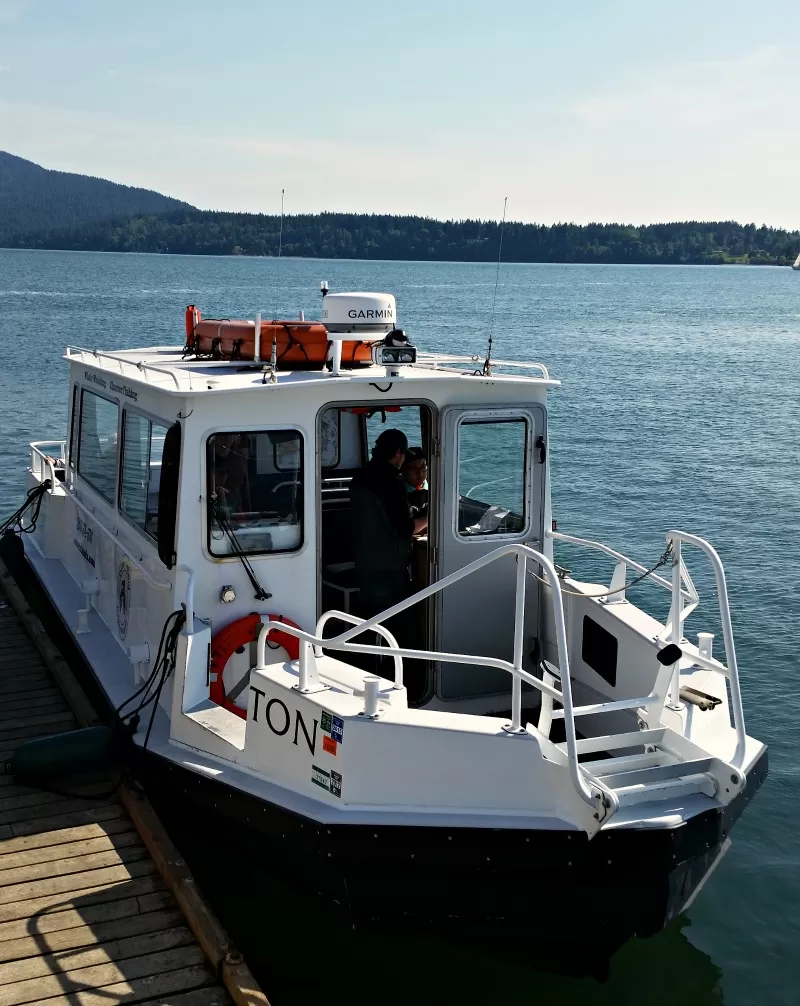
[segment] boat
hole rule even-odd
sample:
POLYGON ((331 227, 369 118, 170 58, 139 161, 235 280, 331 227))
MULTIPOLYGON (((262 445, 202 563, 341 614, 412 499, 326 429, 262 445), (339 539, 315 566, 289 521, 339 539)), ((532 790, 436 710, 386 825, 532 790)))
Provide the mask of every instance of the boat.
POLYGON ((793 261, 792 268, 794 270, 800 270, 800 253, 798 253, 798 255, 794 262, 793 261))
MULTIPOLYGON (((730 830, 767 775, 767 748, 746 731, 724 567, 710 542, 686 530, 666 529, 664 553, 643 564, 610 544, 559 530, 552 511, 548 397, 561 385, 543 363, 426 352, 400 328, 392 294, 326 292, 319 321, 220 320, 204 326, 196 306, 187 309, 185 344, 129 349, 66 348, 70 411, 65 439, 30 443, 29 509, 20 519, 24 560, 109 705, 128 726, 137 771, 169 801, 184 800, 237 837, 252 834, 252 857, 270 860, 360 924, 430 925, 454 932, 514 933, 519 955, 546 955, 561 970, 580 972, 608 959, 628 938, 656 933, 689 906, 729 846, 730 830), (413 541, 413 594, 370 618, 361 616, 349 488, 382 430, 401 429, 430 461, 428 529, 413 541), (700 602, 686 559, 689 554, 710 565, 725 656, 715 653, 711 632, 687 638, 686 620, 700 602), (609 582, 559 566, 554 551, 568 547, 593 570, 608 562, 609 582), (666 620, 638 605, 643 583, 670 601, 666 620), (390 627, 411 612, 415 629, 411 643, 390 627)), ((233 882, 246 882, 248 864, 226 862, 224 840, 219 851, 233 882)))

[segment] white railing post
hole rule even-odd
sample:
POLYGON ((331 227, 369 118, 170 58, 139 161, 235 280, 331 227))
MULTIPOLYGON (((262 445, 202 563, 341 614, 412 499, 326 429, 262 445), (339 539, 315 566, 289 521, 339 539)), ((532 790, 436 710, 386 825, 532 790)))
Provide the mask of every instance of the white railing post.
MULTIPOLYGON (((681 542, 677 536, 673 536, 669 539, 672 546, 672 600, 670 614, 670 642, 680 646, 682 635, 683 622, 682 618, 683 608, 681 569, 681 542)), ((669 708, 676 710, 681 708, 680 697, 680 658, 673 664, 667 704, 669 708)))
POLYGON ((364 716, 375 720, 378 714, 378 705, 380 685, 380 679, 375 677, 364 678, 364 716))
POLYGON ((527 555, 518 553, 515 558, 517 563, 516 586, 515 613, 514 647, 513 664, 511 709, 512 715, 509 729, 511 733, 522 732, 522 678, 517 672, 522 672, 523 666, 526 587, 527 567, 527 555))
POLYGON ((324 690, 328 687, 320 682, 316 661, 311 642, 301 639, 300 645, 298 681, 297 688, 301 693, 309 693, 324 690))

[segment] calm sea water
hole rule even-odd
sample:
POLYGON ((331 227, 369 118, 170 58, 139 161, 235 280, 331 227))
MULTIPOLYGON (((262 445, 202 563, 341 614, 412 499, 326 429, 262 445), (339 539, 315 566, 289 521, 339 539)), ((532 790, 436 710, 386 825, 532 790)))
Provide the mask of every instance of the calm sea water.
MULTIPOLYGON (((719 549, 727 568, 748 730, 771 745, 770 778, 734 832, 732 849, 688 914, 655 938, 629 943, 614 960, 607 984, 552 978, 494 959, 427 942, 342 948, 321 918, 275 917, 276 906, 268 901, 255 909, 227 878, 247 875, 241 864, 227 863, 224 870, 197 845, 194 868, 277 1004, 351 998, 346 953, 372 958, 377 974, 391 972, 391 987, 371 987, 382 1000, 493 1002, 510 991, 519 1002, 782 1004, 800 1001, 800 792, 797 750, 800 688, 797 654, 800 412, 800 277, 787 269, 512 265, 501 268, 494 333, 497 357, 542 360, 564 384, 551 398, 550 445, 554 476, 554 508, 562 530, 603 539, 645 561, 663 551, 665 531, 675 526, 707 536, 719 549), (271 947, 254 921, 268 918, 275 934, 292 925, 291 944, 314 948, 314 969, 271 947), (326 972, 328 980, 309 976, 309 970, 326 972)), ((320 279, 337 289, 376 289, 396 292, 401 323, 424 349, 484 352, 491 315, 496 270, 490 265, 355 262, 0 251, 0 509, 10 511, 22 496, 27 441, 66 435, 65 343, 111 348, 183 342, 183 307, 191 301, 213 315, 318 316, 320 279)), ((691 628, 717 631, 711 583, 699 557, 690 565, 704 600, 691 628)), ((578 555, 564 557, 580 571, 578 555)))

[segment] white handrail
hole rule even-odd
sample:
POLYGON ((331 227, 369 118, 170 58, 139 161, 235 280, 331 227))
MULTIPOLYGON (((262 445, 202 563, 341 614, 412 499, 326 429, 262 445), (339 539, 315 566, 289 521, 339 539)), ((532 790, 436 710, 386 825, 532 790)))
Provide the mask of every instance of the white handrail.
MULTIPOLYGON (((146 371, 164 374, 171 378, 177 390, 184 390, 175 371, 166 367, 144 361, 132 360, 110 351, 95 350, 69 345, 66 349, 67 359, 72 359, 78 355, 81 362, 87 362, 83 359, 87 356, 99 362, 104 359, 113 361, 119 365, 119 374, 124 377, 123 365, 125 365, 140 373, 131 375, 132 379, 140 379, 140 375, 144 377, 144 382, 148 383, 146 371)), ((189 390, 191 390, 191 375, 189 375, 189 390)), ((90 362, 89 365, 97 365, 90 362)))
POLYGON ((571 687, 565 616, 560 583, 554 566, 546 556, 527 545, 510 544, 502 546, 371 618, 362 621, 337 636, 325 639, 280 621, 266 621, 260 629, 259 644, 273 628, 287 633, 315 647, 386 656, 386 647, 350 642, 353 638, 369 630, 376 630, 381 623, 482 568, 508 555, 515 555, 517 559, 514 654, 514 663, 498 658, 414 649, 390 645, 394 656, 498 668, 512 675, 512 712, 511 731, 521 730, 521 682, 525 682, 563 704, 569 773, 576 791, 601 816, 608 816, 618 809, 619 803, 614 793, 594 780, 588 781, 579 764, 571 687), (524 596, 529 558, 535 560, 542 568, 551 587, 557 647, 562 686, 560 691, 522 669, 524 614, 524 596))
MULTIPOLYGON (((708 558, 714 571, 727 663, 727 667, 723 669, 730 683, 731 703, 737 742, 735 752, 731 762, 736 768, 741 768, 745 754, 746 738, 743 709, 726 581, 724 570, 720 557, 711 544, 703 538, 686 532, 672 530, 667 533, 667 541, 673 544, 673 549, 679 559, 681 542, 699 548, 708 558)), ((676 618, 673 622, 673 641, 680 643, 680 620, 676 618)), ((673 586, 673 612, 679 612, 681 602, 679 593, 673 586)))
MULTIPOLYGON (((598 551, 616 560, 632 567, 672 593, 673 586, 671 581, 654 572, 649 571, 648 568, 620 552, 600 542, 571 535, 556 531, 549 530, 544 533, 552 539, 581 546, 588 549, 598 551)), ((696 592, 682 588, 681 595, 683 599, 695 604, 700 599, 696 592)))
POLYGON ((185 564, 180 564, 177 568, 176 572, 182 572, 187 574, 187 580, 184 597, 185 611, 185 630, 188 636, 193 634, 194 610, 194 572, 191 567, 185 564))
MULTIPOLYGON (((484 359, 476 355, 464 355, 441 353, 418 353, 416 362, 410 366, 428 369, 438 369, 459 364, 469 364, 472 371, 477 370, 483 371, 484 359)), ((542 380, 551 381, 555 384, 561 383, 552 379, 547 368, 543 363, 522 361, 492 360, 491 367, 507 367, 519 369, 534 369, 539 371, 542 380)))
POLYGON ((29 445, 31 453, 31 471, 35 477, 43 481, 43 468, 47 468, 51 484, 49 492, 53 493, 57 483, 54 464, 51 457, 42 450, 43 447, 55 445, 59 447, 60 454, 58 460, 65 461, 66 441, 53 440, 32 442, 29 445), (38 465, 34 462, 38 459, 38 465))
MULTIPOLYGON (((354 625, 361 624, 364 620, 349 613, 336 610, 330 610, 322 615, 318 621, 315 631, 318 637, 322 636, 324 627, 331 618, 336 618, 354 625)), ((404 686, 403 673, 403 658, 396 652, 393 656, 395 670, 394 687, 401 690, 404 686)), ((372 630, 387 640, 390 647, 399 652, 399 646, 395 636, 382 625, 378 625, 372 630)), ((266 632, 260 632, 257 643, 257 666, 263 667, 264 652, 263 647, 266 641, 266 632)), ((314 646, 314 652, 317 657, 322 656, 322 646, 314 646)))

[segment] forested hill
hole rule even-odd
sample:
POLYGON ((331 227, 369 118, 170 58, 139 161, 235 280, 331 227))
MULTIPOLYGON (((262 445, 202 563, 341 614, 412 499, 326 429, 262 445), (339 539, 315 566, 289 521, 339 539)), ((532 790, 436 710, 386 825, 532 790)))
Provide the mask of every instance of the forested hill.
MULTIPOLYGON (((546 226, 507 222, 503 242, 503 260, 522 262, 712 264, 732 262, 789 265, 800 251, 800 233, 732 222, 685 222, 639 226, 604 224, 546 226)), ((468 220, 444 222, 421 217, 332 213, 290 216, 284 220, 282 253, 287 256, 405 260, 492 261, 498 255, 499 229, 498 223, 468 220)), ((275 216, 190 210, 180 210, 161 214, 141 214, 128 219, 102 220, 64 228, 58 220, 34 233, 16 234, 0 244, 30 248, 230 255, 278 255, 279 218, 275 216)))
POLYGON ((190 209, 189 204, 146 189, 136 188, 88 176, 46 169, 32 162, 0 150, 0 246, 7 245, 26 234, 72 227, 85 222, 142 214, 154 214, 171 210, 190 209))

